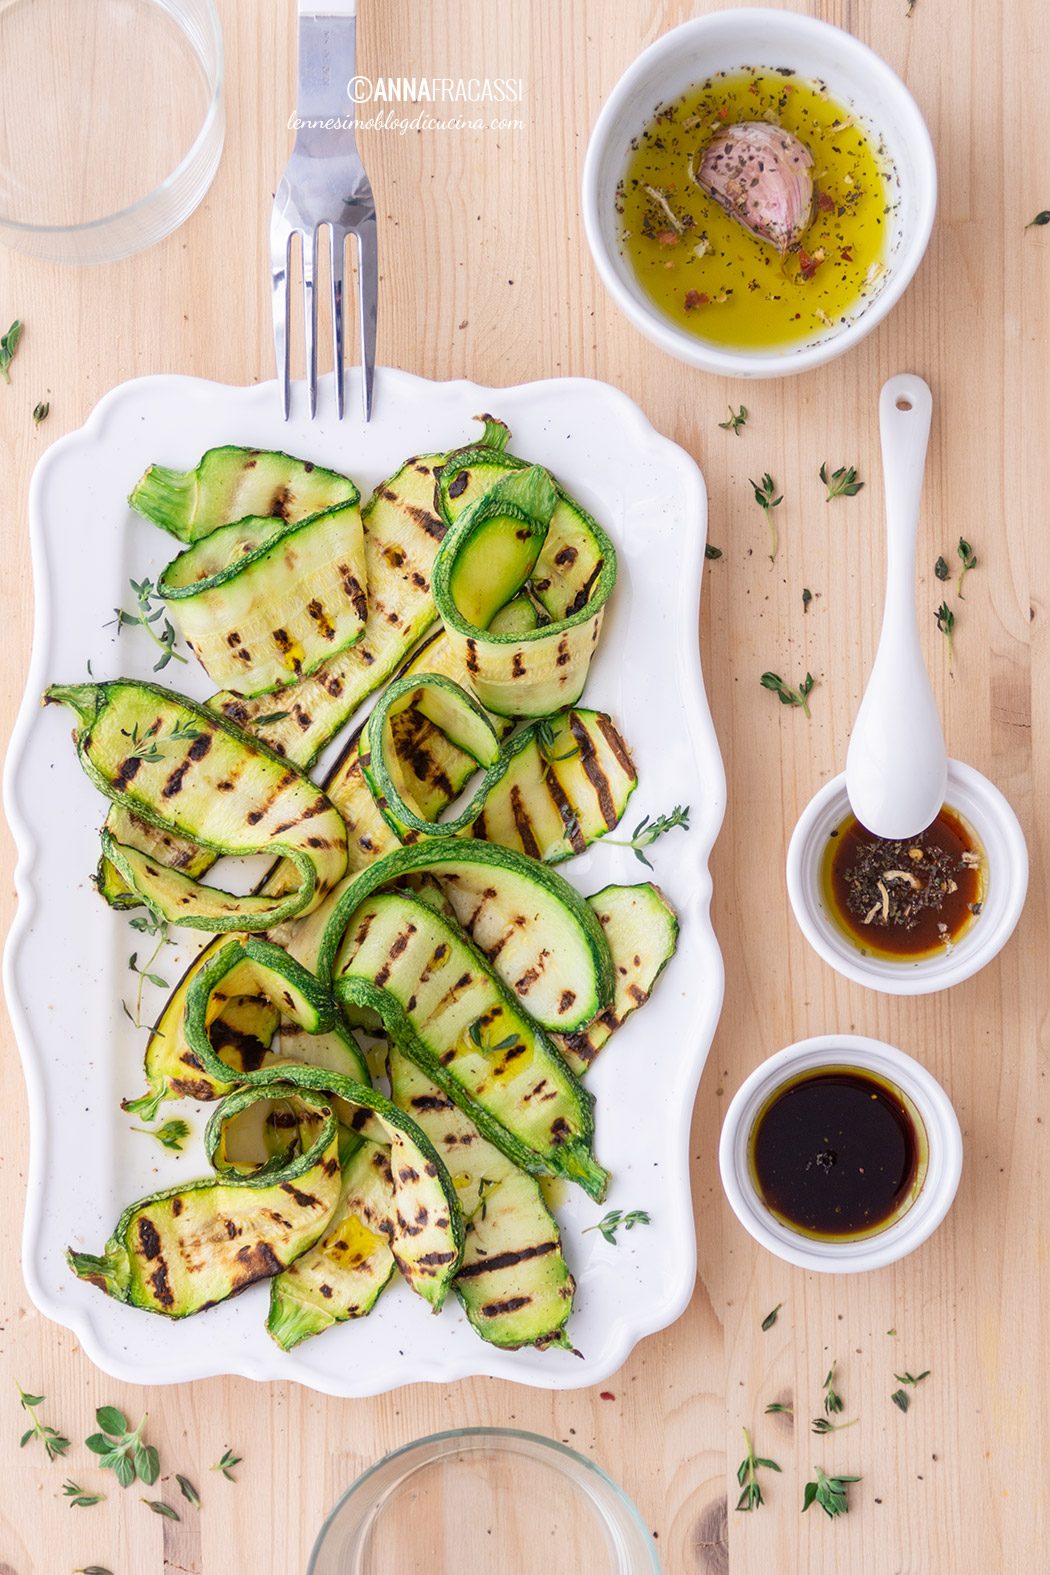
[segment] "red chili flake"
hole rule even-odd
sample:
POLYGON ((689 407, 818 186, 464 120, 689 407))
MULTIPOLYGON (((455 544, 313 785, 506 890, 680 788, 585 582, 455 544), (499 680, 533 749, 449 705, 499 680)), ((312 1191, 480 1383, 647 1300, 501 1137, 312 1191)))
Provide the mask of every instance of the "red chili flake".
POLYGON ((709 304, 711 298, 705 293, 696 291, 695 289, 690 289, 686 294, 684 300, 685 310, 690 311, 702 306, 709 304))
POLYGON ((656 238, 659 244, 663 246, 673 246, 679 244, 680 236, 675 230, 667 229, 657 233, 656 238))
POLYGON ((854 260, 851 246, 845 246, 841 248, 840 255, 844 262, 850 263, 854 260))
POLYGON ((823 248, 818 248, 811 256, 804 249, 799 248, 800 278, 805 282, 811 281, 819 267, 825 259, 825 254, 823 248))
POLYGON ((723 121, 729 120, 729 109, 725 106, 721 106, 716 112, 717 118, 723 121))
POLYGON ((818 209, 823 212, 835 212, 836 204, 830 195, 822 190, 818 190, 817 195, 817 201, 818 209))
POLYGON ((614 1401, 616 1397, 614 1393, 606 1390, 600 1392, 600 1399, 608 1401, 614 1401))

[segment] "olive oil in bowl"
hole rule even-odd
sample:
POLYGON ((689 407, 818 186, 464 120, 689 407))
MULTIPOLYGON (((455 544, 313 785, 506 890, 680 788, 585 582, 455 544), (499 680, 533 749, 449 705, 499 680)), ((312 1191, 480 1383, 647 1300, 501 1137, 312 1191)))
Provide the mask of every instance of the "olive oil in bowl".
POLYGON ((845 105, 834 102, 820 82, 809 81, 793 70, 760 68, 718 73, 657 110, 652 121, 635 141, 617 193, 621 246, 645 295, 676 325, 715 345, 737 350, 768 351, 818 339, 856 318, 881 287, 893 208, 891 169, 886 151, 845 105), (704 146, 732 126, 765 121, 798 138, 812 156, 813 215, 797 246, 785 252, 756 237, 701 189, 692 175, 704 146))

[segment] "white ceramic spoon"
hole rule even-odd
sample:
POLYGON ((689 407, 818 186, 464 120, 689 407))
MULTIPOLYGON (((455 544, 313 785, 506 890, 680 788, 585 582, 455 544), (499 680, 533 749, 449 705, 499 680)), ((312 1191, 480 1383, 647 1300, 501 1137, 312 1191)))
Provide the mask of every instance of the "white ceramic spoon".
POLYGON ((877 654, 850 738, 846 766, 846 789, 853 813, 870 832, 887 839, 902 839, 918 834, 934 820, 943 806, 947 780, 947 759, 941 721, 922 656, 915 610, 915 560, 919 507, 932 410, 932 395, 925 381, 912 374, 898 374, 882 387, 879 406, 886 514, 887 566, 883 622, 877 654))

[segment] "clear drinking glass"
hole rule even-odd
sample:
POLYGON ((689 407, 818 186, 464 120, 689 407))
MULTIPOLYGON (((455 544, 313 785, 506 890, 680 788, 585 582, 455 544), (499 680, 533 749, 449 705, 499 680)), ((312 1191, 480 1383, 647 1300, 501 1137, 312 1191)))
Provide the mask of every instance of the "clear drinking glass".
POLYGON ((104 263, 128 256, 167 236, 195 210, 215 175, 224 139, 222 36, 213 0, 0 0, 0 240, 10 247, 53 262, 104 263))
POLYGON ((626 1494, 594 1462, 553 1440, 517 1430, 478 1427, 439 1433, 393 1452, 358 1478, 327 1519, 310 1558, 309 1575, 469 1575, 660 1575, 660 1565, 649 1530, 626 1494))

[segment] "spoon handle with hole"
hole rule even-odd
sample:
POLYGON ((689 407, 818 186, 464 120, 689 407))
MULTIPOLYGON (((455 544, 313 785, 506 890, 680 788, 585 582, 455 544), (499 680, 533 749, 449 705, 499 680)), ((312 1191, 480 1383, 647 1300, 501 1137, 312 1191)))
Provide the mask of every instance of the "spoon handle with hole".
POLYGON ((932 414, 932 395, 925 381, 912 374, 899 374, 883 385, 879 405, 885 499, 887 566, 883 623, 876 657, 851 735, 846 764, 847 793, 855 816, 871 832, 886 839, 902 839, 918 834, 934 820, 943 806, 947 777, 947 758, 940 716, 923 659, 915 610, 916 542, 924 468, 932 414))

